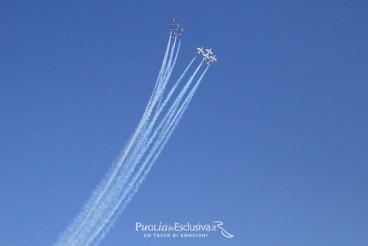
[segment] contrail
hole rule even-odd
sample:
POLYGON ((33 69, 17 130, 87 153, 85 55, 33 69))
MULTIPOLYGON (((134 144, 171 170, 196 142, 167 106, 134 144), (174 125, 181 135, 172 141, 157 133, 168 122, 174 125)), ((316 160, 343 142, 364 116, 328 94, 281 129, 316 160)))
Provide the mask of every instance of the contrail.
MULTIPOLYGON (((112 193, 116 193, 115 189, 122 189, 124 184, 124 180, 129 177, 130 173, 132 173, 134 168, 134 164, 132 167, 132 162, 141 150, 141 146, 144 145, 145 140, 148 132, 150 132, 151 126, 148 130, 146 125, 141 134, 137 139, 137 141, 133 149, 133 150, 125 160, 125 162, 115 179, 113 184, 111 184, 112 188, 105 193, 103 201, 99 208, 94 212, 93 218, 91 218, 87 226, 87 229, 85 229, 83 235, 81 235, 79 240, 83 240, 81 238, 85 238, 89 231, 91 231, 93 227, 99 220, 103 219, 103 215, 110 205, 108 204, 113 203, 114 198, 111 199, 112 193), (120 180, 120 184, 117 184, 117 179, 120 180)), ((165 80, 162 84, 166 85, 165 84, 169 78, 173 69, 174 64, 178 56, 179 51, 180 47, 180 42, 174 59, 172 62, 169 57, 169 64, 167 70, 171 73, 166 73, 165 80)), ((163 87, 157 89, 157 95, 162 96, 163 91, 164 93, 163 87)), ((152 117, 156 119, 156 113, 152 117)), ((152 118, 148 121, 152 122, 152 118)), ((173 55, 173 49, 171 53, 173 55)), ((188 67, 186 71, 190 68, 188 67)))
POLYGON ((170 70, 170 68, 173 64, 172 60, 174 55, 174 51, 176 46, 176 38, 175 38, 172 46, 170 49, 170 54, 168 58, 168 64, 163 71, 162 75, 160 78, 158 84, 157 82, 157 87, 156 92, 152 95, 154 95, 153 102, 153 106, 152 108, 156 106, 161 96, 162 92, 165 88, 167 83, 166 81, 169 79, 168 74, 170 70))
MULTIPOLYGON (((176 111, 181 100, 190 85, 203 62, 198 66, 198 67, 186 84, 172 106, 169 111, 156 129, 155 132, 150 139, 150 142, 146 146, 146 150, 159 132, 163 125, 167 127, 161 131, 163 132, 155 143, 153 148, 138 172, 133 179, 128 185, 127 189, 124 189, 124 193, 119 199, 119 201, 113 203, 113 208, 110 208, 108 212, 108 216, 102 224, 99 224, 99 228, 93 231, 93 235, 89 236, 86 244, 94 242, 98 243, 106 234, 108 230, 113 224, 113 223, 120 213, 119 206, 126 196, 126 195, 130 193, 140 174, 142 173, 150 159, 156 152, 159 147, 160 152, 161 152, 169 137, 170 137, 176 126, 175 122, 178 122, 183 114, 183 113, 190 101, 193 96, 195 91, 203 77, 207 69, 204 71, 195 86, 194 91, 192 90, 184 102, 184 103, 177 112, 176 111), (160 145, 163 141, 165 139, 165 135, 167 135, 164 144, 160 145), (119 214, 114 215, 118 209, 119 214), (173 118, 175 111, 176 112, 175 117, 173 118), (171 134, 166 134, 169 132, 171 134), (175 126, 173 129, 173 125, 175 126), (96 240, 93 238, 97 238, 96 240), (178 113, 183 112, 180 114, 178 113)), ((156 160, 160 153, 155 154, 154 162, 156 160)), ((120 183, 117 187, 123 187, 120 183)), ((138 159, 136 162, 140 161, 138 159)))
MULTIPOLYGON (((104 196, 104 198, 99 207, 92 212, 89 217, 91 217, 83 230, 83 233, 77 237, 76 243, 77 242, 88 235, 98 221, 101 216, 103 216, 104 211, 104 207, 108 206, 109 200, 108 198, 110 193, 114 190, 114 185, 116 188, 116 183, 114 183, 117 178, 123 174, 129 171, 132 167, 130 159, 134 156, 137 150, 137 144, 142 141, 142 135, 146 130, 146 126, 151 117, 151 115, 159 98, 163 92, 163 86, 169 78, 168 71, 172 70, 173 65, 172 58, 175 47, 175 39, 174 44, 170 49, 170 55, 167 64, 166 68, 163 70, 162 75, 158 82, 156 92, 153 96, 152 103, 148 108, 148 112, 147 117, 142 117, 143 125, 142 123, 142 128, 140 128, 139 134, 131 146, 130 151, 125 157, 124 160, 120 161, 121 165, 115 168, 116 172, 114 173, 114 177, 110 179, 111 181, 108 187, 106 185, 101 192, 100 201, 104 196), (113 186, 109 192, 110 186, 113 186)), ((178 56, 179 50, 176 53, 176 57, 178 56)))
MULTIPOLYGON (((164 87, 170 77, 175 62, 179 54, 180 42, 173 63, 172 59, 175 47, 175 39, 174 44, 170 49, 170 54, 168 63, 166 67, 163 71, 160 77, 156 91, 152 98, 152 102, 148 108, 148 113, 146 118, 142 117, 142 121, 148 122, 156 103, 158 99, 164 91, 164 87)), ((130 162, 131 156, 134 156, 139 148, 137 148, 137 144, 142 141, 142 135, 146 130, 146 122, 141 129, 140 134, 135 140, 136 140, 132 146, 133 148, 133 153, 129 152, 124 160, 120 161, 125 163, 123 165, 114 169, 121 168, 116 171, 114 176, 114 180, 111 179, 109 186, 115 185, 117 184, 112 184, 117 177, 121 176, 118 172, 123 174, 129 171, 130 168, 132 168, 130 162)), ((102 206, 102 208, 95 209, 90 213, 88 222, 83 230, 83 233, 79 233, 82 235, 76 235, 76 242, 77 242, 90 233, 88 233, 103 214, 100 214, 104 211, 103 207, 106 207, 109 202, 107 198, 104 198, 102 204, 97 206, 102 206)), ((104 189, 100 193, 100 200, 105 196, 109 197, 108 193, 111 192, 106 190, 110 188, 105 186, 104 189)))
POLYGON ((171 31, 169 38, 166 49, 164 57, 162 63, 161 68, 160 68, 158 76, 156 80, 155 86, 150 98, 145 110, 145 112, 149 110, 148 109, 150 106, 152 102, 154 95, 156 95, 156 92, 159 84, 164 74, 165 70, 167 66, 167 60, 169 53, 169 52, 171 45, 172 36, 172 32, 171 31))
POLYGON ((161 136, 159 141, 156 142, 155 147, 159 150, 155 152, 154 150, 151 151, 149 156, 145 159, 145 164, 149 163, 147 168, 144 171, 144 173, 137 182, 134 183, 133 191, 129 192, 127 198, 119 208, 113 218, 111 218, 110 222, 103 230, 100 235, 96 238, 92 245, 96 245, 104 238, 115 222, 119 216, 123 211, 134 196, 143 182, 146 177, 168 141, 170 137, 180 121, 183 115, 196 91, 202 79, 207 71, 208 67, 207 67, 200 77, 196 84, 193 88, 190 93, 186 98, 184 102, 175 116, 174 119, 166 130, 161 136), (154 155, 152 160, 149 159, 154 155))
POLYGON ((162 78, 168 68, 169 65, 167 61, 171 46, 171 33, 170 35, 166 50, 161 67, 155 86, 154 91, 148 103, 141 119, 133 135, 127 145, 123 150, 116 164, 111 167, 108 172, 95 190, 92 194, 91 197, 85 205, 83 210, 66 230, 65 232, 60 235, 54 246, 63 245, 71 245, 78 235, 79 231, 83 228, 88 219, 94 211, 106 190, 112 183, 124 162, 128 154, 135 143, 146 123, 152 111, 154 105, 157 101, 157 90, 158 86, 162 80, 162 78))
MULTIPOLYGON (((155 115, 157 115, 157 112, 155 113, 152 111, 154 107, 161 108, 157 105, 158 106, 154 105, 157 104, 159 99, 162 98, 167 83, 170 78, 175 62, 179 53, 180 45, 180 43, 179 43, 174 60, 172 60, 173 53, 175 48, 175 40, 173 45, 168 63, 168 65, 164 72, 164 74, 159 84, 156 95, 157 97, 153 99, 153 105, 150 110, 147 119, 146 118, 147 121, 144 125, 144 131, 142 131, 140 136, 137 140, 134 147, 133 151, 129 157, 127 158, 133 158, 140 149, 140 147, 145 140, 147 135, 148 130, 147 129, 147 122, 152 122, 152 118, 155 118, 155 115), (153 117, 152 115, 153 112, 153 117)), ((129 160, 130 159, 126 160, 126 166, 125 164, 126 169, 131 166, 129 160)), ((122 170, 122 173, 124 173, 124 170, 122 170)))
MULTIPOLYGON (((195 56, 190 62, 171 89, 162 104, 154 115, 150 122, 148 126, 145 130, 142 135, 143 135, 138 141, 137 145, 135 146, 136 150, 131 154, 127 160, 128 165, 133 167, 120 173, 114 182, 113 187, 108 191, 106 195, 101 209, 100 207, 98 213, 96 220, 102 220, 106 217, 100 213, 108 213, 111 211, 110 207, 115 205, 120 198, 120 194, 124 191, 126 182, 132 174, 139 161, 143 156, 147 149, 146 141, 156 122, 161 112, 164 108, 172 96, 182 80, 192 65, 196 58, 195 56)), ((95 222, 91 225, 96 225, 100 223, 95 222)), ((85 238, 89 238, 87 235, 85 238)), ((157 136, 157 130, 156 133, 157 136)))
POLYGON ((173 20, 170 27, 175 27, 170 34, 166 49, 154 88, 140 120, 133 134, 115 162, 93 192, 81 211, 70 225, 58 238, 53 246, 66 246, 96 245, 103 239, 115 222, 120 214, 125 208, 134 196, 143 182, 171 136, 189 105, 200 83, 207 71, 210 63, 217 61, 210 49, 206 49, 206 54, 197 47, 198 53, 204 56, 203 60, 197 67, 175 97, 172 99, 182 81, 194 62, 196 58, 193 58, 168 92, 165 92, 179 55, 181 43, 180 38, 177 44, 178 27, 173 20), (208 65, 195 82, 194 80, 205 61, 208 65))
POLYGON ((190 92, 170 123, 165 129, 165 130, 160 137, 159 141, 156 142, 154 147, 151 151, 149 155, 142 166, 148 164, 147 168, 144 171, 143 175, 139 178, 138 182, 132 183, 134 186, 134 191, 130 192, 128 197, 122 206, 122 210, 124 209, 136 193, 150 171, 153 165, 161 153, 168 141, 173 132, 176 128, 182 117, 189 105, 202 80, 208 69, 208 66, 201 75, 195 85, 190 92), (152 160, 149 159, 153 156, 152 160), (155 149, 159 150, 155 152, 155 149))
MULTIPOLYGON (((135 184, 138 177, 144 170, 144 175, 140 178, 140 182, 136 186, 136 190, 143 181, 150 170, 152 165, 160 154, 166 143, 179 122, 197 90, 200 83, 209 68, 207 67, 202 73, 198 80, 184 100, 184 101, 181 105, 177 111, 177 106, 169 115, 167 121, 162 121, 165 123, 163 127, 158 126, 155 133, 154 133, 150 142, 151 144, 154 137, 159 132, 158 140, 154 144, 149 154, 143 163, 141 168, 134 178, 134 180, 129 184, 129 188, 135 184), (145 168, 148 162, 148 166, 145 170, 145 168), (154 156, 151 162, 152 155, 154 156), (154 150, 158 149, 158 151, 154 150)), ((136 193, 135 192, 131 193, 129 189, 127 193, 133 194, 129 196, 132 196, 136 193)), ((129 199, 125 202, 127 203, 131 200, 129 199)))
POLYGON ((176 61, 178 57, 179 51, 180 51, 181 41, 179 40, 178 48, 175 55, 174 59, 173 64, 171 67, 171 69, 167 69, 167 72, 163 82, 162 89, 163 93, 159 93, 159 95, 157 107, 159 108, 162 102, 162 98, 164 94, 164 91, 166 87, 168 81, 171 76, 172 73, 176 63, 176 61))
MULTIPOLYGON (((158 85, 158 87, 156 95, 157 96, 154 101, 155 103, 154 107, 156 108, 154 113, 150 115, 148 120, 155 115, 156 115, 159 110, 162 103, 162 99, 165 93, 165 91, 166 87, 176 63, 179 54, 181 43, 179 39, 179 43, 175 53, 175 55, 173 59, 174 49, 175 51, 176 38, 175 38, 172 50, 169 59, 169 64, 164 72, 164 73, 160 82, 158 85)), ((146 140, 140 139, 141 142, 146 140)), ((138 149, 140 148, 136 148, 136 150, 138 149)))
POLYGON ((194 57, 190 62, 184 71, 171 89, 164 101, 157 111, 154 115, 145 131, 142 135, 143 135, 138 141, 137 145, 136 146, 137 150, 132 154, 131 158, 135 160, 135 164, 133 164, 133 167, 126 173, 122 173, 123 177, 119 180, 120 184, 121 184, 120 187, 123 187, 123 180, 126 180, 131 174, 133 172, 136 165, 148 147, 145 147, 146 142, 148 137, 152 131, 153 127, 154 127, 156 122, 162 111, 165 107, 172 96, 175 92, 177 88, 193 63, 195 61, 196 57, 194 57))

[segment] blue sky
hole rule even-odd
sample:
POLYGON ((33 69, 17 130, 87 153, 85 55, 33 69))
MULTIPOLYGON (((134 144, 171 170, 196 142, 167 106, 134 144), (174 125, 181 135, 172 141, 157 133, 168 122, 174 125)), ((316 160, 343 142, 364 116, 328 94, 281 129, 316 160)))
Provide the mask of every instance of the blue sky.
POLYGON ((145 182, 102 245, 272 245, 325 246, 368 245, 366 233, 368 217, 367 144, 368 34, 366 30, 368 1, 229 1, 137 1, 57 1, 2 1, 0 12, 0 191, 0 245, 50 245, 73 219, 127 141, 139 120, 153 88, 168 37, 167 22, 174 16, 185 28, 181 52, 174 76, 178 76, 192 57, 197 46, 210 46, 216 52, 219 62, 211 67, 184 118, 145 182), (175 222, 207 223, 215 220, 223 220, 226 228, 236 236, 233 240, 227 240, 216 234, 205 240, 146 240, 134 230, 134 222, 139 221, 148 223, 175 222))

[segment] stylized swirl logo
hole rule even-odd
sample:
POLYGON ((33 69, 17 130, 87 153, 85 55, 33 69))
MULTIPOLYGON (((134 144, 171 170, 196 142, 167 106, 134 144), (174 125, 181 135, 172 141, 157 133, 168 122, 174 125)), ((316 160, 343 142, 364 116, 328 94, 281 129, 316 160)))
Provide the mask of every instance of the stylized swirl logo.
POLYGON ((220 231, 221 235, 227 238, 233 238, 234 236, 234 235, 230 233, 226 230, 223 227, 223 222, 221 221, 213 221, 214 225, 215 223, 216 229, 217 227, 220 231))

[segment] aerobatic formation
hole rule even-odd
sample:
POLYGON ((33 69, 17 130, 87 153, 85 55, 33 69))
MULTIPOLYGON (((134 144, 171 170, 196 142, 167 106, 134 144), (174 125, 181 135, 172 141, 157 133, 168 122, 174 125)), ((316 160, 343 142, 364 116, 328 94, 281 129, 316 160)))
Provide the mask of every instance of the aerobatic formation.
POLYGON ((182 36, 184 30, 183 27, 180 27, 179 23, 177 23, 173 18, 169 24, 169 28, 171 31, 171 36, 172 38, 181 37, 181 34, 182 36))
POLYGON ((153 91, 139 123, 127 144, 120 154, 116 162, 114 162, 103 179, 98 185, 80 212, 69 226, 60 235, 54 244, 56 246, 75 246, 98 245, 107 234, 140 187, 174 131, 192 99, 211 64, 217 61, 212 49, 197 48, 197 52, 202 58, 195 67, 197 56, 193 57, 179 77, 175 80, 171 78, 180 51, 181 39, 184 29, 173 19, 169 24, 170 34, 163 59, 153 91))
POLYGON ((217 62, 216 54, 215 56, 213 52, 212 53, 212 48, 208 49, 205 49, 205 52, 203 47, 199 48, 197 48, 197 54, 198 54, 202 55, 205 62, 206 62, 207 66, 211 64, 212 63, 217 62))

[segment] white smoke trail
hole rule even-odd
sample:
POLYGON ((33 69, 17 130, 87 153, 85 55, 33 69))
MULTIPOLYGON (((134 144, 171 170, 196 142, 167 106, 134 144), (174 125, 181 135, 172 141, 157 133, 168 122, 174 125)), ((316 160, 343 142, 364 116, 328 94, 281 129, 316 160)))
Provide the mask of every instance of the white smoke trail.
POLYGON ((147 109, 150 108, 152 103, 153 99, 157 93, 157 89, 163 76, 164 76, 166 67, 167 67, 167 60, 169 53, 169 52, 171 45, 172 36, 172 32, 171 31, 169 38, 166 49, 165 53, 160 70, 158 76, 156 80, 155 86, 152 93, 148 103, 147 104, 145 111, 145 112, 149 110, 147 109))
POLYGON ((158 98, 157 94, 157 90, 158 86, 162 80, 163 75, 166 74, 166 70, 168 70, 167 60, 169 53, 171 41, 171 33, 170 35, 166 50, 161 67, 155 86, 154 91, 148 103, 141 119, 133 135, 127 145, 123 150, 118 161, 110 168, 108 172, 98 186, 94 191, 80 213, 68 228, 59 237, 54 245, 56 246, 67 245, 74 245, 73 241, 77 238, 78 233, 82 230, 85 224, 97 206, 100 201, 106 190, 111 184, 115 178, 128 154, 131 149, 135 143, 141 132, 147 122, 147 120, 152 112, 153 107, 158 98))
POLYGON ((186 73, 194 61, 195 57, 190 63, 166 96, 165 95, 165 90, 177 60, 181 44, 180 40, 176 49, 176 37, 171 45, 171 34, 154 89, 139 123, 128 143, 121 153, 119 158, 108 171, 106 175, 97 187, 86 204, 83 209, 70 226, 59 237, 54 246, 75 246, 97 244, 103 239, 117 218, 135 194, 169 139, 176 127, 189 104, 199 84, 207 70, 206 68, 189 94, 185 96, 203 62, 197 68, 183 88, 157 127, 156 122, 186 73), (145 153, 147 155, 142 164, 140 164, 141 159, 145 157, 145 153), (138 164, 141 167, 136 171, 138 164))
MULTIPOLYGON (((117 210, 119 209, 120 205, 126 196, 130 192, 132 187, 136 182, 139 176, 143 171, 149 160, 158 148, 159 148, 162 141, 162 133, 161 138, 155 142, 154 147, 151 151, 148 158, 142 165, 138 173, 129 184, 127 189, 124 189, 124 192, 117 203, 115 201, 113 208, 109 210, 109 214, 103 223, 99 224, 99 228, 92 233, 94 234, 87 238, 90 239, 86 242, 87 246, 89 243, 96 242, 96 244, 105 236, 108 230, 113 224, 115 220, 113 217, 117 210), (96 240, 93 238, 97 238, 96 240)), ((203 62, 197 67, 197 68, 177 98, 167 114, 165 116, 160 125, 156 128, 155 132, 150 139, 150 142, 146 144, 146 149, 147 149, 161 129, 162 125, 171 126, 177 121, 177 114, 175 114, 174 122, 172 122, 173 117, 180 102, 187 90, 203 62), (171 123, 167 122, 171 120, 171 123)), ((184 102, 188 102, 184 106, 188 104, 195 91, 190 93, 191 97, 190 96, 189 102, 187 98, 184 102)), ((207 68, 200 78, 199 81, 202 80, 207 68)), ((164 138, 167 133, 165 129, 163 129, 164 138)), ((154 161, 158 157, 159 153, 158 154, 154 161)), ((136 162, 140 161, 137 158, 136 162)), ((162 150, 163 146, 159 149, 162 150)), ((181 106, 181 112, 183 110, 181 106)), ((121 187, 120 183, 118 186, 121 187)), ((175 129, 173 128, 171 132, 175 129)), ((170 133, 168 137, 172 134, 170 133)), ((166 139, 165 145, 167 141, 166 139)))
MULTIPOLYGON (((172 133, 175 129, 192 99, 200 84, 200 83, 207 71, 208 66, 202 73, 198 80, 184 100, 184 101, 181 105, 178 110, 176 109, 172 112, 176 114, 172 114, 170 115, 162 128, 158 127, 156 131, 160 131, 158 138, 154 143, 154 145, 143 163, 141 168, 136 175, 134 179, 129 185, 129 187, 135 186, 134 192, 128 191, 129 197, 132 197, 133 197, 139 187, 146 177, 155 161, 158 157, 165 146, 172 133), (145 172, 140 178, 138 183, 135 182, 143 171, 145 172), (148 166, 146 169, 145 167, 148 162, 148 166)), ((130 198, 125 201, 128 204, 131 198, 130 198)))
POLYGON ((125 182, 130 176, 134 171, 135 168, 137 164, 144 154, 148 147, 146 144, 148 138, 152 131, 155 124, 161 113, 169 101, 189 69, 192 65, 196 58, 194 57, 190 62, 184 71, 176 82, 173 86, 163 102, 154 115, 147 127, 143 133, 141 138, 137 141, 136 150, 130 157, 129 161, 134 161, 134 162, 131 169, 124 173, 124 172, 120 173, 122 174, 120 179, 117 179, 119 183, 118 188, 119 186, 122 190, 124 188, 125 182))
MULTIPOLYGON (((117 168, 120 168, 109 185, 109 187, 105 187, 105 191, 101 196, 100 200, 102 200, 97 208, 92 212, 88 221, 83 229, 83 233, 77 236, 76 245, 80 245, 79 242, 84 240, 83 238, 87 237, 87 235, 91 233, 95 224, 99 221, 102 216, 103 219, 104 210, 108 209, 109 197, 108 193, 117 188, 114 188, 116 180, 120 175, 119 173, 123 174, 127 172, 132 168, 131 163, 131 157, 135 155, 139 148, 137 147, 138 143, 143 141, 144 135, 146 131, 147 123, 149 120, 154 109, 158 99, 164 91, 163 85, 169 78, 168 71, 172 71, 174 64, 172 60, 173 53, 175 48, 175 39, 174 43, 171 48, 169 60, 166 67, 163 72, 156 89, 156 92, 153 96, 151 107, 148 107, 148 113, 146 118, 142 118, 143 123, 140 133, 132 146, 133 150, 127 154, 125 159, 121 161, 122 165, 117 168)), ((176 53, 176 58, 177 58, 179 51, 178 49, 176 53)))
POLYGON ((95 240, 91 245, 98 245, 100 241, 104 238, 119 216, 123 211, 134 196, 137 191, 150 171, 153 165, 159 156, 179 122, 188 106, 198 87, 202 79, 207 71, 208 67, 207 67, 200 77, 196 84, 191 91, 180 108, 175 115, 174 119, 164 133, 160 136, 160 140, 156 142, 155 147, 159 149, 156 151, 152 150, 150 154, 145 161, 149 163, 147 168, 144 171, 144 173, 136 183, 134 184, 133 191, 129 193, 127 199, 123 203, 118 209, 118 210, 114 216, 110 221, 110 223, 106 226, 102 232, 95 240), (154 153, 152 161, 150 159, 154 153))
POLYGON ((136 155, 136 153, 139 149, 137 146, 139 142, 143 141, 144 134, 146 131, 147 123, 150 119, 152 113, 159 98, 164 91, 167 81, 170 77, 171 73, 168 73, 173 70, 174 63, 178 55, 180 46, 177 49, 175 57, 173 62, 173 57, 175 46, 175 39, 174 43, 170 50, 170 54, 169 59, 160 79, 156 88, 156 92, 153 96, 152 102, 148 108, 148 112, 147 117, 141 119, 145 121, 137 138, 135 138, 136 141, 132 144, 130 149, 134 148, 126 156, 121 162, 121 166, 114 169, 117 170, 114 174, 114 179, 110 182, 109 187, 104 186, 103 194, 99 197, 104 201, 101 201, 98 207, 90 214, 88 222, 84 225, 83 231, 74 241, 76 245, 80 245, 80 241, 82 241, 90 234, 94 227, 103 216, 111 201, 108 194, 112 191, 118 189, 116 186, 115 180, 121 175, 119 173, 123 174, 128 172, 132 168, 131 161, 132 156, 136 155))
MULTIPOLYGON (((178 57, 179 52, 181 44, 181 41, 179 40, 178 48, 174 58, 173 64, 172 68, 167 70, 167 73, 164 80, 163 81, 162 87, 162 91, 164 91, 167 85, 169 78, 170 78, 176 63, 176 61, 178 57)), ((164 96, 164 92, 159 94, 160 95, 158 99, 157 107, 158 109, 161 105, 163 96, 164 96)))
MULTIPOLYGON (((169 60, 169 65, 163 77, 159 86, 160 88, 158 89, 156 105, 156 111, 150 116, 154 118, 159 115, 158 111, 160 111, 163 95, 164 97, 166 87, 169 80, 171 76, 173 70, 176 64, 176 61, 178 57, 180 49, 181 44, 180 40, 175 55, 173 62, 172 59, 173 52, 175 48, 175 40, 174 43, 169 60)), ((147 138, 143 137, 139 139, 139 143, 143 143, 147 140, 145 139, 147 138)), ((136 152, 140 150, 140 147, 136 147, 134 152, 133 152, 132 156, 134 156, 136 152)), ((180 83, 182 76, 179 79, 176 84, 180 83)), ((144 136, 147 136, 147 131, 144 131, 144 136)), ((189 68, 185 70, 183 74, 184 75, 189 68)), ((174 84, 174 88, 178 87, 174 84)), ((138 144, 139 146, 142 144, 138 144)), ((148 120, 152 121, 151 119, 148 120)))
MULTIPOLYGON (((192 65, 196 58, 195 56, 187 66, 184 71, 180 76, 169 92, 164 101, 152 118, 148 126, 144 131, 141 138, 138 139, 138 143, 135 147, 136 151, 132 153, 126 161, 132 167, 128 170, 125 170, 125 172, 121 172, 114 182, 111 188, 105 196, 104 198, 103 205, 100 206, 98 212, 99 216, 96 217, 96 220, 104 220, 105 216, 103 214, 109 214, 112 206, 115 206, 116 202, 120 199, 120 195, 126 187, 125 186, 126 182, 132 174, 140 159, 142 158, 148 147, 146 147, 146 140, 150 134, 161 112, 164 108, 174 93, 184 77, 192 65)), ((92 222, 91 225, 100 225, 101 221, 97 222, 92 222)), ((87 234, 84 238, 90 238, 87 234)))
POLYGON ((159 80, 159 83, 157 83, 156 93, 152 95, 154 95, 154 96, 152 104, 152 108, 157 107, 158 102, 160 98, 161 93, 165 88, 167 83, 166 81, 170 78, 167 76, 170 70, 170 68, 173 64, 172 60, 174 55, 174 51, 176 47, 176 43, 177 39, 175 38, 172 46, 170 50, 170 53, 166 68, 163 72, 162 75, 159 80))
POLYGON ((122 210, 124 209, 133 197, 138 190, 141 185, 150 171, 153 165, 159 156, 166 145, 170 137, 176 128, 182 117, 188 107, 202 80, 208 69, 208 66, 202 74, 178 110, 173 118, 167 126, 165 126, 165 129, 159 137, 159 140, 155 142, 155 146, 152 149, 150 153, 147 157, 142 166, 148 163, 147 169, 141 169, 145 171, 136 183, 132 182, 132 187, 134 184, 134 190, 131 192, 129 192, 129 195, 122 206, 122 210), (154 150, 159 149, 156 151, 154 150))

